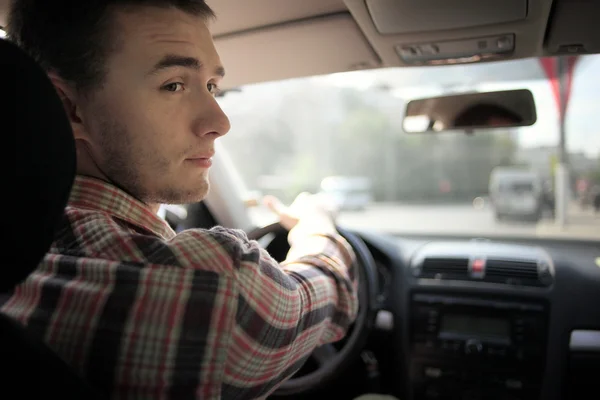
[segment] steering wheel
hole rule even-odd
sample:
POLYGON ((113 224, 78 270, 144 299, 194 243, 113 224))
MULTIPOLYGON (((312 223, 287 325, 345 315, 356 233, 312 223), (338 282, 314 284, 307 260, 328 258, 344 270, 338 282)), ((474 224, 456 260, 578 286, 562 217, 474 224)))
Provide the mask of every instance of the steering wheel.
MULTIPOLYGON (((339 343, 344 344, 338 349, 332 344, 325 344, 315 349, 310 357, 318 367, 315 371, 302 375, 296 374, 280 385, 273 394, 273 396, 286 396, 295 395, 319 389, 338 376, 354 363, 363 350, 369 333, 372 328, 376 313, 377 270, 374 260, 366 245, 358 236, 338 227, 338 231, 347 241, 353 249, 356 255, 356 264, 359 279, 358 288, 359 308, 356 320, 345 337, 339 343)), ((265 247, 272 256, 280 262, 285 256, 280 249, 290 250, 287 241, 287 230, 278 223, 276 223, 251 231, 248 235, 249 239, 258 240, 269 234, 274 234, 274 239, 265 247), (270 252, 270 247, 277 246, 279 251, 270 252), (275 255, 279 252, 279 257, 275 255)))

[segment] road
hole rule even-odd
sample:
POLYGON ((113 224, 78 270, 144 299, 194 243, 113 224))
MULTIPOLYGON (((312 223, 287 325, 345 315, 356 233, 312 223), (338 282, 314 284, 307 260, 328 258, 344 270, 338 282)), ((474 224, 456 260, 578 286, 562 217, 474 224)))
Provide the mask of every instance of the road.
MULTIPOLYGON (((574 207, 570 209, 569 225, 564 229, 557 226, 552 219, 546 218, 537 223, 516 220, 502 221, 496 221, 493 214, 493 210, 489 206, 478 209, 469 204, 459 205, 415 205, 374 203, 366 211, 348 212, 341 212, 337 220, 339 225, 352 229, 363 229, 389 233, 430 234, 440 234, 478 236, 521 236, 556 237, 578 239, 591 239, 600 240, 600 215, 594 215, 591 210, 583 212, 574 207)), ((274 214, 259 212, 266 217, 267 222, 274 222, 274 214)))
POLYGON ((516 221, 498 223, 495 219, 491 209, 476 209, 471 205, 399 205, 383 204, 381 205, 374 205, 362 212, 344 212, 339 215, 338 223, 344 226, 360 229, 372 229, 380 231, 393 232, 425 233, 484 234, 490 234, 502 232, 507 234, 534 235, 536 231, 536 225, 532 223, 527 223, 516 221))
POLYGON ((573 208, 570 213, 569 225, 564 229, 557 227, 552 219, 546 218, 537 223, 518 220, 496 221, 494 217, 493 210, 489 207, 478 209, 469 204, 461 205, 411 205, 389 204, 376 204, 361 212, 342 212, 337 219, 339 224, 348 228, 365 229, 395 233, 422 233, 471 235, 518 236, 545 236, 590 239, 600 239, 600 215, 595 216, 591 211, 582 212, 573 208))

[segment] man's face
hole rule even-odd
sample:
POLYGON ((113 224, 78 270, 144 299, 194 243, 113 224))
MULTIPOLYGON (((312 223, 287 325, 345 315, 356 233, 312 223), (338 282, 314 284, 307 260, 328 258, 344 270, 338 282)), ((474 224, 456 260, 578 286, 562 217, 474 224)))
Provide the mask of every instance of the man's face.
POLYGON ((106 77, 102 86, 81 105, 81 118, 86 134, 84 157, 89 157, 101 174, 139 199, 151 205, 162 203, 184 204, 201 200, 209 192, 208 171, 215 147, 215 140, 229 131, 230 123, 213 96, 224 72, 208 29, 203 19, 174 9, 162 9, 149 7, 125 12, 117 12, 115 29, 117 45, 106 61, 106 77))

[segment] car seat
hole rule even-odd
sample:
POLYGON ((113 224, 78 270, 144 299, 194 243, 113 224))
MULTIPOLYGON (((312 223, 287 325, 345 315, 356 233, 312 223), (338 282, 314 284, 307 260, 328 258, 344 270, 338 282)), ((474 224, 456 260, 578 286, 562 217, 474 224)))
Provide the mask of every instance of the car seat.
MULTIPOLYGON (((6 40, 0 39, 0 73, 5 83, 3 94, 6 98, 0 109, 0 121, 7 146, 11 143, 13 147, 7 147, 5 167, 10 176, 5 182, 4 197, 9 206, 5 211, 7 240, 2 242, 3 267, 0 271, 0 308, 19 284, 34 270, 49 248, 53 240, 54 232, 62 217, 75 176, 76 164, 75 144, 70 125, 59 97, 47 75, 39 65, 15 45, 6 40)), ((0 313, 0 363, 2 367, 0 398, 45 399, 54 397, 62 399, 96 399, 100 398, 94 389, 79 376, 54 352, 20 323, 0 313)))

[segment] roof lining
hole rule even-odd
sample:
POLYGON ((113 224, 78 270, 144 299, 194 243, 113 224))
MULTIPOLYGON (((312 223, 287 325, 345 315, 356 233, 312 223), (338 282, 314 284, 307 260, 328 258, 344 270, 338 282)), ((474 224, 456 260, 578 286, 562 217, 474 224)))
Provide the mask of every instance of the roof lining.
POLYGON ((334 12, 330 13, 284 21, 277 23, 269 24, 225 33, 213 35, 213 39, 215 40, 233 37, 242 35, 271 30, 308 22, 312 22, 342 16, 351 16, 350 12, 334 12))

